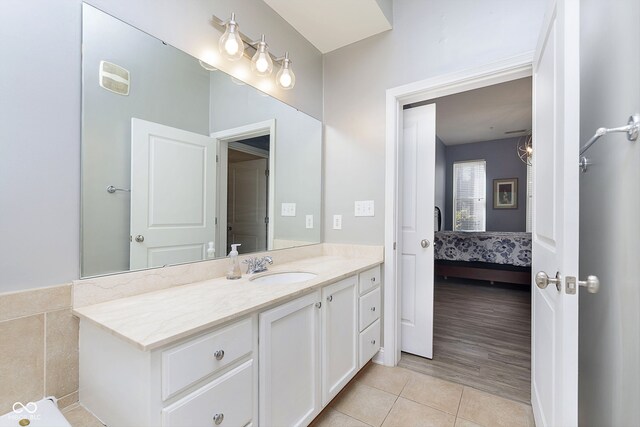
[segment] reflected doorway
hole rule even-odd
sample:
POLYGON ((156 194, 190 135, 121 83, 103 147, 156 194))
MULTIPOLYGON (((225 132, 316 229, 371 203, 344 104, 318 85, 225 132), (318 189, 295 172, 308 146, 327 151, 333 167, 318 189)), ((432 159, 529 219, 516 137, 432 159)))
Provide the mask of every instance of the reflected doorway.
POLYGON ((269 187, 268 183, 269 173, 270 134, 233 142, 228 144, 227 165, 227 254, 231 249, 231 244, 240 243, 239 253, 248 253, 267 250, 268 246, 269 204, 269 187))

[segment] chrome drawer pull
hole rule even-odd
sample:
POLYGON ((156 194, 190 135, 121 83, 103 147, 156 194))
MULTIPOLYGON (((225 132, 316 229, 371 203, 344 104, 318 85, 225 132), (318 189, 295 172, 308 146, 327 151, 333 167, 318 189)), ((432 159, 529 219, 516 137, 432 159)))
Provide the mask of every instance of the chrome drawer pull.
POLYGON ((214 356, 216 359, 217 360, 221 360, 223 359, 225 354, 224 350, 218 350, 214 352, 214 356))
POLYGON ((216 425, 220 425, 223 422, 224 418, 224 414, 222 413, 218 413, 213 416, 213 420, 216 425))

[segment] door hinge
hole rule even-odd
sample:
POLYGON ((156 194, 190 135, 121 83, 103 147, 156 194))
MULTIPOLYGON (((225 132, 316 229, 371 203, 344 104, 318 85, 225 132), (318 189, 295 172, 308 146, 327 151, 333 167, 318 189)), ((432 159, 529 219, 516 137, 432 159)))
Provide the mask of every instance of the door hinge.
POLYGON ((269 224, 269 217, 265 217, 265 224, 269 224))
POLYGON ((219 155, 216 155, 216 163, 220 162, 219 161, 219 155))
POLYGON ((396 242, 394 242, 393 245, 393 250, 396 250, 396 242))
POLYGON ((214 220, 214 224, 217 225, 218 225, 218 220, 217 216, 214 220))
POLYGON ((269 170, 265 170, 265 176, 268 177, 270 176, 270 172, 269 170))

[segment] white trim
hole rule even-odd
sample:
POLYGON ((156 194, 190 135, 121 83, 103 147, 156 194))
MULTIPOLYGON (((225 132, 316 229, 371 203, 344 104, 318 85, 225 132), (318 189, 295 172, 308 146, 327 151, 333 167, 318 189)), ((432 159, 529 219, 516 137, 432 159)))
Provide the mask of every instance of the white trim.
POLYGON ((395 366, 400 359, 401 343, 400 326, 400 306, 401 300, 400 287, 396 285, 401 282, 400 269, 395 268, 398 264, 397 252, 393 246, 401 247, 401 235, 398 231, 399 206, 398 201, 398 181, 399 169, 397 151, 401 142, 400 131, 403 127, 402 118, 402 107, 407 104, 454 94, 530 76, 532 75, 533 51, 525 54, 475 68, 443 75, 389 89, 386 93, 386 146, 385 191, 385 240, 384 337, 385 347, 390 350, 383 353, 384 365, 395 366))
MULTIPOLYGON (((269 158, 268 197, 268 218, 269 216, 267 250, 273 250, 274 243, 275 217, 275 184, 276 138, 276 120, 272 119, 212 133, 209 135, 217 140, 219 162, 218 189, 217 194, 218 200, 227 200, 228 145, 240 140, 266 135, 270 135, 269 158)), ((216 229, 218 246, 216 253, 226 254, 226 228, 227 220, 226 203, 217 203, 217 212, 218 224, 216 229), (226 209, 220 209, 223 204, 226 209), (224 224, 224 230, 221 229, 224 224)))
POLYGON ((269 158, 269 151, 254 147, 246 144, 242 142, 238 141, 238 142, 228 142, 228 148, 237 151, 253 155, 258 157, 265 158, 269 158))

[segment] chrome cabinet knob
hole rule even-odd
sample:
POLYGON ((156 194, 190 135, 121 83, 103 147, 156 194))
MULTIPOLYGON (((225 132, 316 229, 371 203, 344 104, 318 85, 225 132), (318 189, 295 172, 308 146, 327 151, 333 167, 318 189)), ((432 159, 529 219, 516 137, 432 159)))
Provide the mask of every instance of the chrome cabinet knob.
POLYGON ((214 356, 216 360, 221 360, 223 359, 225 354, 224 350, 218 350, 214 352, 214 356))
POLYGON ((213 420, 216 425, 220 425, 223 422, 224 418, 224 414, 222 413, 218 413, 213 416, 213 420))
POLYGON ((425 239, 423 239, 422 241, 421 239, 421 244, 422 248, 427 248, 430 244, 429 240, 425 239))
POLYGON ((375 277, 371 277, 370 281, 371 279, 371 282, 375 282, 376 280, 376 278, 375 277))
POLYGON ((376 307, 374 306, 373 306, 369 309, 373 312, 377 311, 376 310, 376 307))
POLYGON ((545 289, 549 284, 555 284, 559 292, 561 289, 561 279, 560 274, 561 273, 557 272, 555 278, 550 278, 545 271, 541 271, 536 274, 535 278, 535 282, 537 286, 541 289, 545 289))
POLYGON ((142 235, 138 235, 135 237, 135 241, 139 243, 145 242, 144 241, 144 236, 142 235))
POLYGON ((333 297, 331 294, 328 298, 327 296, 327 301, 330 302, 332 302, 333 298, 333 297))
POLYGON ((578 281, 579 286, 585 287, 588 293, 592 293, 593 294, 599 292, 600 282, 598 277, 593 275, 589 275, 591 276, 588 276, 586 281, 578 281))
POLYGON ((376 340, 374 338, 372 341, 371 339, 371 344, 374 345, 376 344, 376 340))
POLYGON ((317 302, 316 304, 315 302, 315 307, 319 309, 320 309, 322 305, 321 302, 317 302))

